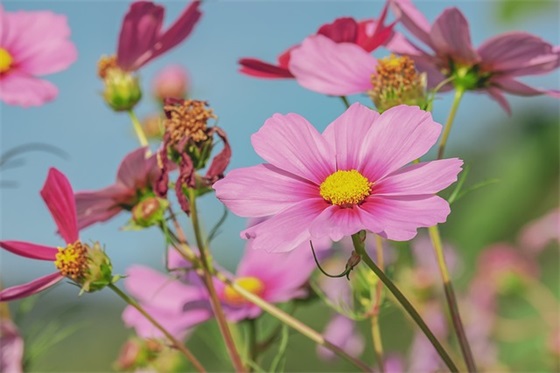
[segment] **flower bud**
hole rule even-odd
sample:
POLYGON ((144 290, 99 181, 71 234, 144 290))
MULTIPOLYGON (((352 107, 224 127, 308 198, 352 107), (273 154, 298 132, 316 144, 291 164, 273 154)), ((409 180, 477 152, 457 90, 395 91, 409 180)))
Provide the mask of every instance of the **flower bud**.
POLYGON ((100 244, 96 242, 92 247, 87 246, 87 268, 84 272, 83 277, 77 280, 81 287, 81 292, 92 292, 100 290, 106 286, 115 283, 121 276, 113 276, 112 271, 112 265, 110 260, 103 249, 102 249, 100 244))
POLYGON ((178 65, 171 65, 158 72, 152 84, 153 94, 156 99, 162 101, 166 98, 170 97, 173 98, 185 98, 187 94, 189 82, 186 70, 182 67, 178 65))
POLYGON ((98 76, 103 79, 104 87, 103 96, 106 103, 115 111, 126 111, 132 109, 141 99, 142 93, 138 78, 131 72, 124 71, 117 66, 115 57, 103 57, 98 64, 98 76))
POLYGON ((164 214, 169 204, 166 200, 156 197, 151 196, 144 199, 134 206, 132 210, 132 219, 135 224, 140 227, 149 227, 158 223, 164 220, 164 214))
POLYGON ((151 114, 153 115, 146 116, 142 121, 142 125, 145 135, 150 139, 158 140, 162 140, 164 132, 163 119, 158 115, 151 114))

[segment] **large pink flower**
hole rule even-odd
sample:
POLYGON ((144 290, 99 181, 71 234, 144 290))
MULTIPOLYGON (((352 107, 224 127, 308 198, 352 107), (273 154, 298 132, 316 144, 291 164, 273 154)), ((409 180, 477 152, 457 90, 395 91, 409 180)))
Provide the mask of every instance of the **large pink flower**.
POLYGON ((47 81, 36 77, 57 72, 69 67, 77 59, 77 51, 73 43, 69 40, 70 32, 66 17, 49 11, 23 12, 5 12, 0 5, 0 100, 11 105, 17 105, 25 107, 41 105, 54 99, 58 93, 58 87, 47 81))
POLYGON ((196 0, 190 4, 168 29, 162 32, 164 8, 151 2, 145 1, 137 1, 131 4, 130 8, 123 21, 119 37, 117 53, 117 63, 120 68, 127 71, 135 71, 153 59, 168 51, 183 41, 191 32, 202 14, 199 9, 200 1, 196 0))
POLYGON ((503 94, 506 93, 523 96, 531 96, 545 94, 560 98, 560 93, 555 90, 544 90, 531 87, 516 79, 521 76, 543 74, 553 71, 560 65, 560 47, 555 47, 538 37, 525 32, 511 32, 502 34, 489 39, 476 49, 472 46, 468 21, 458 8, 447 8, 431 25, 419 10, 415 8, 410 0, 391 0, 393 9, 403 25, 419 40, 425 44, 432 52, 428 52, 400 36, 394 38, 388 48, 394 52, 412 57, 419 70, 428 72, 428 85, 433 87, 453 75, 455 85, 461 85, 487 94, 499 103, 506 112, 510 113, 511 109, 503 94))
POLYGON ((51 168, 44 186, 41 191, 41 195, 47 206, 58 228, 59 233, 66 243, 65 248, 59 248, 18 241, 0 241, 0 247, 17 255, 33 259, 56 262, 56 266, 59 271, 37 279, 26 284, 12 287, 0 291, 0 301, 8 301, 28 296, 44 290, 62 280, 66 276, 61 273, 68 269, 72 270, 74 265, 79 266, 84 263, 71 262, 75 260, 79 261, 83 259, 78 253, 83 245, 79 242, 74 196, 71 185, 65 176, 58 169, 51 168), (68 255, 63 255, 66 250, 68 255), (63 253, 61 258, 58 253, 63 253))
POLYGON ((151 192, 152 188, 152 184, 156 179, 159 172, 155 155, 146 158, 147 147, 142 147, 128 154, 123 160, 118 169, 116 183, 98 191, 92 191, 78 192, 75 196, 77 208, 78 226, 81 229, 98 222, 103 222, 108 220, 124 210, 131 210, 139 200, 141 196, 151 192))
POLYGON ((297 114, 275 115, 267 120, 262 128, 252 136, 252 143, 257 153, 269 163, 235 170, 213 185, 218 198, 235 214, 247 217, 273 216, 273 217, 242 232, 242 237, 254 239, 254 248, 272 251, 290 251, 302 243, 317 238, 328 237, 336 241, 365 229, 395 240, 408 240, 415 236, 417 228, 431 226, 445 221, 450 209, 446 201, 434 194, 455 182, 463 161, 456 159, 448 159, 405 166, 426 153, 436 141, 441 131, 441 125, 432 121, 431 114, 416 107, 401 105, 380 114, 360 104, 354 104, 321 134, 306 120, 297 114))
MULTIPOLYGON (((321 35, 335 44, 342 43, 347 44, 351 44, 364 51, 369 53, 388 42, 392 36, 393 32, 394 22, 387 26, 383 25, 387 14, 387 6, 386 4, 378 21, 370 19, 359 21, 349 17, 338 18, 332 23, 322 25, 318 30, 315 35, 321 35)), ((300 45, 296 45, 286 50, 278 57, 278 61, 276 65, 272 64, 253 58, 243 58, 238 61, 241 66, 240 72, 247 75, 259 78, 273 79, 278 78, 294 78, 294 73, 291 69, 290 65, 291 53, 300 45)))

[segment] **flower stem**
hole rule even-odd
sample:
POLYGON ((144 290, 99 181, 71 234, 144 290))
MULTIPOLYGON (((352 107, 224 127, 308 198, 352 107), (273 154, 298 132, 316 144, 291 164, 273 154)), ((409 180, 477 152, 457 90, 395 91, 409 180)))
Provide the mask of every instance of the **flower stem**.
POLYGON ((229 328, 214 286, 207 250, 206 243, 202 236, 201 229, 198 217, 195 190, 189 188, 189 198, 192 224, 200 254, 200 260, 203 271, 203 278, 208 291, 213 311, 215 316, 225 344, 236 372, 247 372, 243 364, 229 328))
POLYGON ((443 158, 444 153, 447 142, 451 129, 456 113, 462 98, 465 91, 463 88, 456 88, 454 98, 450 112, 446 122, 440 142, 438 149, 438 154, 437 158, 439 159, 443 158))
POLYGON ((132 109, 131 108, 128 112, 133 125, 134 130, 139 141, 142 147, 146 147, 148 146, 148 142, 147 138, 139 121, 136 115, 132 109))
POLYGON ((351 106, 349 101, 347 97, 345 96, 340 96, 340 97, 344 104, 347 109, 351 106))
POLYGON ((140 313, 168 338, 177 349, 180 350, 199 372, 206 372, 205 368, 201 364, 188 348, 184 344, 179 341, 160 324, 139 305, 134 299, 130 297, 112 283, 107 286, 118 295, 122 299, 128 304, 136 309, 140 313))
POLYGON ((365 232, 363 231, 352 235, 352 240, 356 251, 369 268, 374 272, 385 285, 419 327, 424 333, 436 350, 451 372, 458 372, 458 369, 448 354, 418 313, 414 307, 396 286, 375 263, 368 255, 365 249, 365 232))
POLYGON ((459 342, 463 356, 469 372, 475 372, 477 371, 473 356, 466 335, 460 315, 454 289, 452 285, 444 257, 443 248, 439 231, 438 226, 433 226, 428 228, 433 247, 435 252, 442 279, 444 286, 444 290, 450 313, 453 326, 459 342))
MULTIPOLYGON (((378 281, 376 289, 376 297, 374 306, 372 310, 371 323, 372 340, 377 362, 381 373, 385 373, 385 370, 383 354, 383 347, 379 322, 379 315, 382 298, 383 285, 381 281, 378 281)), ((379 235, 375 235, 376 246, 377 262, 382 271, 384 268, 383 244, 382 239, 379 235)))

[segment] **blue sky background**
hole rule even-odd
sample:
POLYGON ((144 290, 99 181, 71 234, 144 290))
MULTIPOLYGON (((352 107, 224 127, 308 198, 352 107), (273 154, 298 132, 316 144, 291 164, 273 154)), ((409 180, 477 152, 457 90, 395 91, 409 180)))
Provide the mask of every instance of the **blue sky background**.
MULTIPOLYGON (((121 158, 138 146, 126 114, 114 114, 99 97, 102 86, 96 75, 96 64, 101 55, 114 53, 121 20, 128 7, 128 1, 3 1, 6 11, 47 9, 67 15, 79 53, 78 60, 67 70, 48 77, 61 90, 58 98, 52 103, 36 108, 26 109, 0 104, 0 145, 3 152, 20 144, 42 142, 64 149, 70 156, 67 160, 36 152, 24 155, 26 166, 3 171, 0 178, 19 183, 18 189, 1 189, 0 239, 13 239, 53 245, 61 244, 62 240, 55 235, 55 226, 38 193, 42 186, 49 167, 55 166, 67 175, 76 191, 104 187, 112 183, 121 158)), ((170 53, 150 63, 140 71, 146 93, 156 72, 169 63, 181 64, 189 70, 193 84, 191 96, 209 101, 219 118, 219 125, 227 131, 233 147, 233 157, 230 169, 257 164, 261 161, 250 146, 250 136, 274 113, 296 112, 304 116, 321 130, 344 110, 341 101, 305 90, 292 81, 270 81, 253 79, 237 73, 239 57, 252 56, 273 61, 280 52, 312 33, 321 25, 342 16, 353 16, 357 18, 377 17, 382 7, 382 1, 207 1, 202 6, 204 15, 190 38, 170 53)), ((99 241, 104 244, 114 263, 115 271, 122 274, 131 263, 144 263, 161 268, 163 243, 158 231, 154 229, 137 232, 120 232, 129 216, 124 214, 109 222, 84 230, 81 239, 99 241)), ((488 122, 499 122, 498 131, 508 131, 508 116, 485 95, 468 94, 460 108, 451 137, 449 154, 455 154, 454 149, 492 145, 485 137, 488 122)), ((474 46, 497 33, 513 30, 511 25, 496 22, 495 2, 489 1, 452 2, 463 11, 470 22, 474 46)), ((54 271, 53 264, 26 260, 2 251, 0 255, 3 286, 11 286, 54 271)), ((244 225, 244 220, 231 215, 215 242, 214 252, 218 260, 231 267, 239 256, 244 245, 238 234, 244 225)), ((560 32, 558 23, 559 3, 555 3, 550 12, 521 20, 514 28, 528 31, 558 45, 560 32)), ((208 227, 221 216, 222 206, 211 195, 201 202, 202 215, 208 227)), ((514 112, 539 102, 554 107, 558 102, 548 97, 524 99, 510 96, 514 112)), ((429 20, 433 20, 450 2, 416 2, 429 20)), ((559 73, 524 80, 548 88, 559 88, 559 73)), ((451 103, 448 94, 435 103, 434 116, 440 122, 444 121, 451 103)), ((178 15, 186 2, 166 2, 166 25, 178 15)), ((157 109, 147 93, 146 98, 136 110, 141 117, 157 109)), ((73 287, 63 287, 68 291, 75 292, 73 287)), ((380 51, 375 55, 382 56, 386 51, 380 51)), ((352 97, 352 101, 364 98, 352 97)))

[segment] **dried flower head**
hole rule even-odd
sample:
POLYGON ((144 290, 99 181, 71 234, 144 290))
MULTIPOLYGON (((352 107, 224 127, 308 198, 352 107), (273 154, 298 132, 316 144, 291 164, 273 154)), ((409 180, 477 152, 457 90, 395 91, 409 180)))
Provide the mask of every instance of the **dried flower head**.
POLYGON ((192 100, 166 99, 164 108, 167 118, 164 123, 165 131, 169 134, 171 143, 178 144, 185 138, 191 139, 195 142, 201 142, 208 139, 207 128, 208 119, 216 118, 212 110, 208 108, 208 104, 206 101, 192 100))

